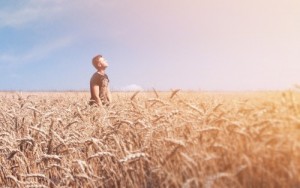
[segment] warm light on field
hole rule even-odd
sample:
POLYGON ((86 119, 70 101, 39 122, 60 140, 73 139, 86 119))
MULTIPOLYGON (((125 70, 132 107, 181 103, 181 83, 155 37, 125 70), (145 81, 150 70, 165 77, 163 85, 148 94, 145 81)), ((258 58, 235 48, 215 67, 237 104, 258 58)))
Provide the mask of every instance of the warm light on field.
POLYGON ((201 187, 205 188, 220 187, 300 187, 300 95, 298 91, 275 92, 231 93, 204 93, 180 92, 170 92, 113 93, 114 103, 109 107, 104 109, 88 105, 89 93, 85 92, 29 93, 0 93, 0 165, 0 187, 201 187))

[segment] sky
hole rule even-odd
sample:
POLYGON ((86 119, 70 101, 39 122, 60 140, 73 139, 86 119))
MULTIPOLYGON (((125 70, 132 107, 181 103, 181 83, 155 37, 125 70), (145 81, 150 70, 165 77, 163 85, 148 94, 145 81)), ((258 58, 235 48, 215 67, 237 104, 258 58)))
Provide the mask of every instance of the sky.
POLYGON ((0 90, 28 90, 33 91, 88 90, 90 77, 95 71, 90 61, 96 54, 102 54, 109 64, 107 72, 112 90, 128 90, 136 88, 163 90, 169 90, 173 89, 209 91, 277 90, 288 89, 300 83, 300 0, 163 0, 18 0, 8 1, 0 0, 0 90))

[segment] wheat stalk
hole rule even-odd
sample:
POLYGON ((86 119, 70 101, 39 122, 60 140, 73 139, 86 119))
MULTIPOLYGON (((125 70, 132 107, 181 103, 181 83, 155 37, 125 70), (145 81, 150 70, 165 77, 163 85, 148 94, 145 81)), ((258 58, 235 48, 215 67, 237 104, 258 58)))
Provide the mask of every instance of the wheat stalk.
POLYGON ((148 157, 149 156, 145 153, 133 153, 135 154, 130 154, 125 157, 124 158, 119 160, 120 161, 118 162, 125 163, 130 161, 131 162, 138 159, 142 158, 147 159, 148 157))

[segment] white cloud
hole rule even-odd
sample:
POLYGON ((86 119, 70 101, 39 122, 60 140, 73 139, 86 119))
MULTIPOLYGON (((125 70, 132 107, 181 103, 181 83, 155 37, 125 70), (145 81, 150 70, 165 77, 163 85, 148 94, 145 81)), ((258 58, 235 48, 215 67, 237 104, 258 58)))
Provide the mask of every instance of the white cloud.
POLYGON ((16 65, 22 63, 22 64, 41 59, 50 55, 56 51, 63 48, 68 46, 72 43, 73 39, 72 37, 63 37, 47 43, 42 43, 32 47, 31 49, 26 52, 22 54, 16 54, 6 53, 0 54, 0 63, 8 64, 14 64, 16 65))
POLYGON ((31 0, 20 3, 22 5, 16 5, 8 7, 0 7, 0 27, 6 27, 4 26, 13 27, 19 27, 28 24, 35 23, 35 22, 51 20, 60 18, 61 19, 76 21, 83 19, 80 21, 88 21, 90 20, 85 18, 91 18, 91 15, 98 15, 105 11, 107 7, 115 6, 116 2, 111 1, 91 0, 87 1, 83 0, 74 0, 70 1, 64 0, 50 0, 52 1, 44 0, 31 0))
POLYGON ((32 0, 25 3, 21 5, 23 6, 5 7, 0 9, 0 27, 6 27, 4 26, 14 27, 18 27, 37 21, 47 19, 51 19, 55 18, 58 13, 62 11, 61 7, 59 6, 58 1, 54 1, 51 3, 47 3, 47 1, 42 1, 32 0))
POLYGON ((17 58, 9 54, 0 54, 0 62, 12 62, 16 61, 17 58))
POLYGON ((131 84, 131 85, 126 86, 120 89, 123 91, 143 91, 143 88, 140 86, 135 84, 131 84))
POLYGON ((49 55, 54 52, 67 46, 71 44, 73 40, 72 37, 61 37, 63 38, 59 38, 46 44, 41 44, 32 48, 30 51, 23 55, 22 59, 29 61, 27 60, 39 59, 49 55))

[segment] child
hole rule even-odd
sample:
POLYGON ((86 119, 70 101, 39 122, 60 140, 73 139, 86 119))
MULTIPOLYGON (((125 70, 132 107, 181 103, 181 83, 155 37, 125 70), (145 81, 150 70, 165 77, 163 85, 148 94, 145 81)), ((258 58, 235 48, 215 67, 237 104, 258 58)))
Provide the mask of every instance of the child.
POLYGON ((111 96, 110 91, 108 85, 109 81, 108 77, 105 73, 105 69, 109 66, 108 65, 106 61, 101 55, 97 55, 92 59, 92 63, 95 68, 97 69, 97 73, 96 71, 91 78, 90 83, 90 92, 91 94, 90 105, 96 104, 99 105, 103 105, 108 106, 111 101, 111 96))

